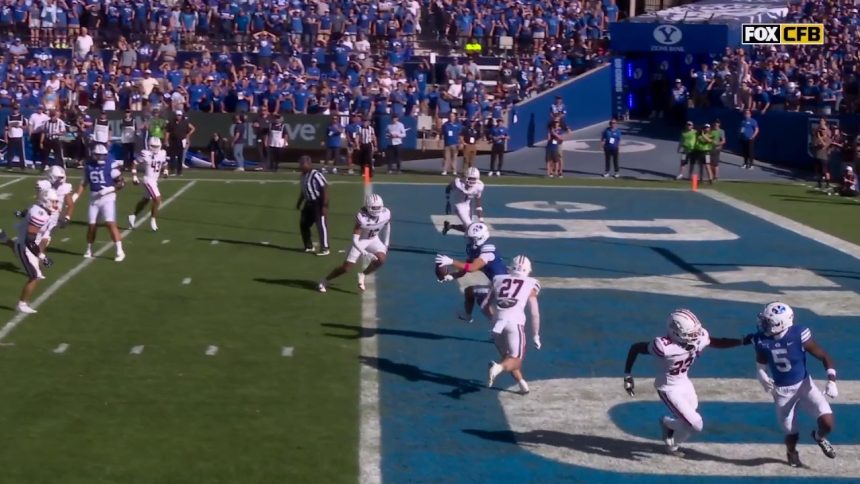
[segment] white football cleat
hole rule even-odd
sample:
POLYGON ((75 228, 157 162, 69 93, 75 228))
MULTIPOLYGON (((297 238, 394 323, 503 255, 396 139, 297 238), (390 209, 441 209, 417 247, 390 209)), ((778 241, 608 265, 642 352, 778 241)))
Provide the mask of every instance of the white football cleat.
POLYGON ((466 314, 465 312, 461 311, 457 313, 457 317, 458 319, 467 323, 472 323, 473 319, 472 315, 466 314))
POLYGON ((529 393, 530 391, 529 387, 526 381, 521 379, 518 383, 520 389, 520 393, 521 395, 525 395, 529 393))
POLYGON ((321 280, 318 285, 318 288, 319 292, 324 293, 328 292, 327 291, 327 283, 325 280, 321 280))
POLYGON ((84 258, 89 259, 93 257, 92 254, 91 250, 87 249, 84 253, 83 256, 84 258))
POLYGON ((115 262, 122 262, 125 258, 126 256, 124 252, 117 252, 117 254, 115 258, 114 257, 115 262))
POLYGON ((136 215, 129 215, 128 217, 129 229, 133 229, 135 225, 136 219, 136 215))
POLYGON ((150 221, 150 226, 152 231, 158 231, 158 228, 157 223, 155 218, 151 218, 150 221))
POLYGON ((34 314, 38 311, 29 306, 26 302, 20 301, 19 302, 16 308, 18 312, 25 314, 34 314))
POLYGON ((677 447, 674 440, 674 431, 666 425, 663 417, 659 417, 659 424, 661 428, 662 439, 668 450, 677 447))
POLYGON ((502 365, 495 362, 490 362, 488 373, 488 388, 492 387, 496 378, 502 373, 503 369, 502 365))
POLYGON ((357 274, 358 286, 359 290, 363 292, 366 290, 365 281, 365 275, 362 271, 357 274))

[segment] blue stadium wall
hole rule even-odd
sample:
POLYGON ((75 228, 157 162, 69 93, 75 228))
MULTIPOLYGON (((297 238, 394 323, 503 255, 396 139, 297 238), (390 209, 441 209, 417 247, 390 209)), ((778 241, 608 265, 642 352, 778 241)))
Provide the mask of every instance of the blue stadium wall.
POLYGON ((557 96, 561 96, 568 112, 566 119, 568 127, 572 129, 579 129, 608 120, 612 115, 612 73, 609 65, 605 65, 582 75, 562 85, 542 93, 516 106, 510 113, 509 124, 510 138, 508 142, 508 150, 513 151, 534 145, 546 140, 548 123, 550 118, 550 108, 557 96))
MULTIPOLYGON (((788 167, 802 169, 811 168, 812 156, 810 146, 810 138, 811 128, 818 124, 821 116, 808 113, 777 111, 753 115, 759 124, 760 134, 755 145, 755 155, 756 159, 788 167)), ((739 153, 740 146, 739 141, 740 124, 742 116, 740 111, 732 109, 701 109, 696 108, 688 110, 687 118, 698 126, 720 118, 727 140, 727 150, 739 153)), ((837 125, 851 137, 856 137, 860 131, 860 116, 854 115, 826 117, 830 122, 837 125)))

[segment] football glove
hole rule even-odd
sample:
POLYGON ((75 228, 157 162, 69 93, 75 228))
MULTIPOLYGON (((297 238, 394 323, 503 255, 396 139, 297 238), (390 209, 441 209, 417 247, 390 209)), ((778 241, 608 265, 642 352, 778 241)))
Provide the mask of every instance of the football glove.
POLYGON ((828 398, 835 399, 838 395, 838 391, 837 386, 835 381, 829 380, 826 385, 824 393, 828 398))
POLYGON ((134 175, 132 179, 132 183, 135 185, 139 185, 140 182, 138 177, 136 176, 138 175, 134 175))
POLYGON ((766 393, 770 394, 773 392, 774 388, 774 380, 768 377, 765 379, 760 378, 759 381, 762 387, 766 393))
POLYGON ((70 217, 67 215, 62 217, 59 221, 59 227, 61 228, 65 228, 70 222, 70 217))
POLYGON ((628 375, 624 377, 624 388, 628 395, 633 396, 635 395, 635 384, 634 379, 633 377, 628 375))
POLYGON ((452 281, 454 278, 452 275, 448 274, 446 274, 443 278, 438 280, 439 283, 443 283, 452 281))
POLYGON ((41 260, 42 264, 47 268, 51 267, 53 264, 53 263, 52 259, 46 256, 45 256, 41 258, 41 260))
POLYGON ((541 342, 540 337, 539 335, 535 335, 534 337, 533 335, 533 341, 534 345, 537 350, 540 350, 542 346, 541 342))
POLYGON ((447 201, 446 204, 445 209, 445 213, 446 215, 450 215, 451 213, 451 205, 450 201, 447 201))
POLYGON ((75 193, 71 195, 72 199, 73 204, 74 202, 75 204, 79 197, 79 194, 77 193, 75 193))
POLYGON ((22 210, 16 210, 14 214, 15 214, 15 217, 20 218, 24 218, 26 215, 26 211, 22 210))
POLYGON ((452 265, 453 261, 453 259, 452 258, 445 255, 437 255, 435 259, 435 263, 442 266, 447 266, 452 265))
POLYGON ((752 333, 746 335, 741 338, 742 341, 742 345, 747 345, 751 344, 754 336, 754 334, 752 333))

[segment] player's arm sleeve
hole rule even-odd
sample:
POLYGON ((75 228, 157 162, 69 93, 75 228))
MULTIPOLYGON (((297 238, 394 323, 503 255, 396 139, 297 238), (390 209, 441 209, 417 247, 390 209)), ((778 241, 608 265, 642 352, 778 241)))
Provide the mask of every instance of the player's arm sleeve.
POLYGON ((541 324, 539 306, 537 294, 535 291, 529 298, 528 303, 532 324, 532 333, 534 337, 538 337, 540 334, 541 324))
POLYGON ((383 240, 386 247, 389 247, 392 228, 392 223, 389 219, 389 221, 382 230, 383 230, 384 234, 383 240))
POLYGON ((624 373, 628 375, 632 372, 633 366, 639 354, 646 354, 650 352, 650 346, 648 342, 637 342, 630 346, 625 364, 624 373))

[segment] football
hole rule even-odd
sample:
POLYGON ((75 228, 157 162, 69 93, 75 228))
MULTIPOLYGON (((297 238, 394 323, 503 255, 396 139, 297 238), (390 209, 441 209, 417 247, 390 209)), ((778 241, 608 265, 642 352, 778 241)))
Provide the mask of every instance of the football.
POLYGON ((435 271, 436 277, 438 281, 442 281, 445 277, 445 276, 449 274, 449 267, 447 266, 443 266, 439 264, 435 264, 435 271))

